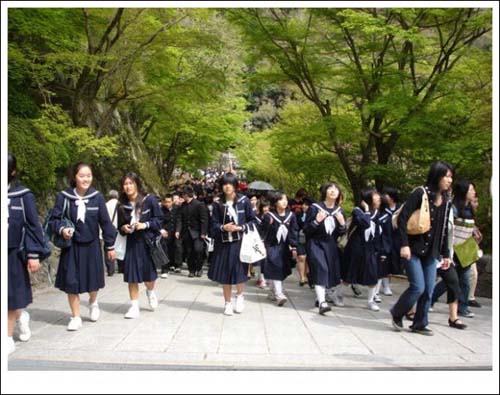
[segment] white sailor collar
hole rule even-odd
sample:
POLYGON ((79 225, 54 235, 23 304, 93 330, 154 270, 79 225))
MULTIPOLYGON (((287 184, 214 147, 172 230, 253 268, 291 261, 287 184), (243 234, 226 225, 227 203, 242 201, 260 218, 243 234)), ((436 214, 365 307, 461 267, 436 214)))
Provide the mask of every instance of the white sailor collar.
POLYGON ((89 188, 84 196, 81 197, 76 195, 74 190, 72 189, 68 189, 64 191, 61 192, 64 196, 72 200, 90 199, 98 195, 100 191, 98 191, 93 188, 89 188))
POLYGON ((11 185, 8 191, 8 195, 7 193, 8 198, 13 198, 22 196, 26 194, 27 193, 31 192, 31 190, 19 184, 14 184, 16 185, 11 185))

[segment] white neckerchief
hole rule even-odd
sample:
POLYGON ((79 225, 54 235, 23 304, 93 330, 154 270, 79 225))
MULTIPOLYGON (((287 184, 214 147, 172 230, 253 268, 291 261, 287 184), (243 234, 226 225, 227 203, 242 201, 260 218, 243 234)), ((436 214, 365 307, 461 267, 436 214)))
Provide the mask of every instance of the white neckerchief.
POLYGON ((228 201, 226 202, 227 212, 230 218, 231 217, 235 224, 238 224, 238 216, 236 211, 234 207, 234 201, 228 201))
POLYGON ((135 210, 136 203, 130 203, 130 204, 132 207, 131 218, 130 225, 134 227, 137 222, 136 213, 136 208, 135 210))
POLYGON ((373 220, 376 216, 378 212, 378 210, 375 210, 375 211, 371 217, 370 223, 370 227, 369 228, 365 230, 365 235, 364 233, 365 239, 365 240, 367 243, 370 239, 371 236, 373 238, 375 235, 376 229, 376 225, 374 221, 373 220))
POLYGON ((82 197, 77 194, 76 189, 74 189, 74 195, 79 199, 75 200, 75 204, 77 207, 77 222, 79 219, 83 223, 85 223, 86 205, 87 204, 89 200, 82 197))
POLYGON ((286 217, 284 221, 282 221, 271 212, 268 213, 280 224, 276 236, 278 244, 286 241, 288 234, 288 228, 285 224, 291 217, 292 213, 289 213, 287 217, 286 217))
POLYGON ((324 220, 325 230, 328 235, 332 235, 335 230, 336 226, 334 216, 340 209, 340 207, 335 210, 331 213, 330 213, 325 209, 322 208, 322 207, 315 203, 314 206, 315 206, 320 210, 324 212, 327 216, 324 220))

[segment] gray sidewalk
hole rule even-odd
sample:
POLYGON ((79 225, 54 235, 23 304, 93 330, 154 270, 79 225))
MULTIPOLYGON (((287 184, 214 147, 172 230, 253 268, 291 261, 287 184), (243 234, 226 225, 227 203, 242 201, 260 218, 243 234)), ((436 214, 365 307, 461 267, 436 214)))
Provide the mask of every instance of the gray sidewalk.
POLYGON ((28 307, 33 335, 28 343, 16 342, 16 350, 9 358, 9 370, 82 370, 233 369, 365 370, 370 369, 492 369, 492 319, 491 300, 479 298, 484 307, 474 310, 476 318, 462 320, 470 326, 464 332, 448 326, 447 304, 437 302, 434 312, 430 313, 430 327, 436 332, 432 338, 404 331, 399 333, 392 330, 389 309, 406 286, 406 280, 395 279, 392 285, 394 296, 384 297, 380 312, 369 312, 364 298, 355 298, 349 288, 344 288, 346 307, 333 309, 327 316, 320 316, 314 306, 315 292, 307 287, 300 288, 294 274, 284 283, 289 302, 281 309, 266 299, 267 291, 256 288, 254 279, 248 282, 246 297, 246 308, 243 314, 229 317, 223 315, 222 288, 206 278, 188 278, 184 270, 182 275, 172 275, 166 280, 158 279, 156 290, 160 303, 156 311, 150 312, 144 288, 141 284, 140 304, 141 314, 140 319, 126 320, 123 316, 128 307, 128 291, 121 274, 106 278, 106 287, 98 294, 101 316, 97 324, 88 320, 87 295, 82 295, 82 310, 83 328, 77 332, 66 331, 69 315, 69 308, 65 294, 53 288, 34 294, 34 303, 28 307))

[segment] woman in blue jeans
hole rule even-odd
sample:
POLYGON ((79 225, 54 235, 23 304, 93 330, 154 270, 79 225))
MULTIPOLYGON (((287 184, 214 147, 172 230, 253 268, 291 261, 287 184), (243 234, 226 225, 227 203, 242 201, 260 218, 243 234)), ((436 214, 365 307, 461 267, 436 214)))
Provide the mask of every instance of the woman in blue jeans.
POLYGON ((432 164, 428 174, 426 183, 424 187, 415 189, 410 196, 402 209, 398 219, 398 227, 401 239, 401 256, 405 262, 405 269, 410 285, 408 289, 402 294, 391 310, 393 327, 398 331, 403 329, 402 317, 411 310, 413 305, 417 303, 416 313, 411 328, 412 332, 427 335, 433 335, 432 330, 428 328, 428 313, 436 277, 437 265, 439 261, 443 270, 448 269, 451 263, 448 241, 448 219, 451 207, 449 195, 453 179, 453 168, 447 162, 437 161, 432 164), (407 235, 407 223, 414 211, 420 209, 425 188, 429 203, 431 228, 428 232, 418 235, 407 235))

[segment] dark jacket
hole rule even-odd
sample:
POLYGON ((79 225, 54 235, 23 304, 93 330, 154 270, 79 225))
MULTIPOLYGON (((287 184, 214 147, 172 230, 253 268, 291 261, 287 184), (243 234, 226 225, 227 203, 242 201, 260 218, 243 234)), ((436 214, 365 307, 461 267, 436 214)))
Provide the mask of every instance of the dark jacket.
POLYGON ((32 232, 25 232, 24 246, 29 259, 39 259, 39 253, 43 252, 43 231, 39 221, 36 207, 35 198, 33 194, 30 190, 19 184, 12 185, 8 192, 8 249, 21 248, 23 228, 28 226, 32 232), (23 213, 23 206, 24 208, 24 216, 23 213), (26 222, 23 218, 26 217, 26 222))
POLYGON ((184 202, 180 209, 179 219, 176 223, 176 232, 179 232, 183 236, 189 235, 192 239, 196 239, 203 235, 208 235, 208 211, 204 203, 202 203, 196 199, 193 199, 190 203, 184 202))
POLYGON ((78 209, 76 203, 79 199, 75 194, 73 188, 69 188, 59 193, 56 198, 56 202, 52 212, 50 223, 53 232, 60 234, 63 228, 62 223, 63 217, 67 216, 67 210, 63 213, 65 202, 69 208, 69 218, 75 225, 75 230, 73 240, 78 243, 89 243, 99 238, 99 227, 101 228, 106 251, 113 250, 117 232, 111 221, 108 213, 104 196, 98 191, 91 187, 83 198, 86 203, 86 207, 85 222, 77 221, 77 213, 78 209))
POLYGON ((444 200, 442 205, 439 208, 434 205, 434 195, 430 190, 427 186, 425 186, 428 196, 431 220, 431 229, 427 232, 421 235, 407 235, 407 223, 412 213, 421 207, 423 192, 422 188, 415 189, 410 196, 402 209, 398 219, 398 228, 402 247, 410 246, 412 254, 422 257, 445 258, 450 258, 450 253, 447 241, 448 237, 448 227, 445 225, 450 214, 451 204, 450 200, 444 200))
POLYGON ((160 207, 162 212, 164 217, 164 219, 161 227, 169 233, 169 238, 174 237, 174 234, 176 230, 176 223, 178 219, 179 213, 179 208, 175 206, 173 206, 171 210, 168 209, 164 207, 160 207))

